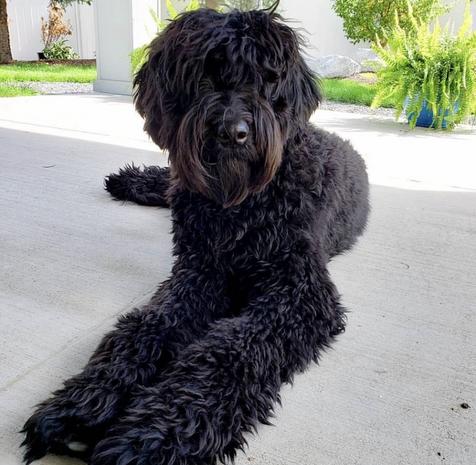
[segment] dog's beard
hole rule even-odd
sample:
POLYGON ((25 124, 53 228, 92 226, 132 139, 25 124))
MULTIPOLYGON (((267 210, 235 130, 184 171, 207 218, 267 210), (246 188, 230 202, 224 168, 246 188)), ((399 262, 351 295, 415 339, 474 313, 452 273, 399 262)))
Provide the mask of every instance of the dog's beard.
POLYGON ((214 95, 204 99, 189 111, 182 121, 177 134, 176 145, 171 151, 171 166, 174 179, 182 187, 194 192, 198 192, 226 207, 238 205, 251 194, 261 192, 272 180, 281 164, 283 147, 283 138, 280 126, 269 103, 263 101, 253 109, 253 140, 248 142, 243 146, 228 146, 220 144, 209 132, 207 117, 218 98, 214 95))
POLYGON ((208 196, 216 202, 226 207, 237 205, 243 201, 254 189, 256 182, 253 176, 260 171, 260 168, 256 152, 246 153, 242 151, 235 153, 232 151, 224 149, 221 150, 217 147, 215 151, 211 152, 216 160, 211 162, 205 162, 207 174, 208 196))

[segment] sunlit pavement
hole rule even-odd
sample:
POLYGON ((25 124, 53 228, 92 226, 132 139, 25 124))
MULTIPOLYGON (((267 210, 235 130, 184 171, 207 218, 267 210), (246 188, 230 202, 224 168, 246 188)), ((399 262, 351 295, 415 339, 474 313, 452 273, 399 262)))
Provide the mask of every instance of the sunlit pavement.
MULTIPOLYGON (((476 128, 462 127, 453 133, 418 130, 410 133, 405 125, 390 119, 321 111, 313 116, 313 122, 350 140, 366 159, 372 184, 372 214, 367 233, 353 252, 335 260, 330 269, 350 312, 347 331, 323 358, 321 365, 296 378, 295 386, 283 389, 283 408, 277 410, 276 427, 261 427, 258 437, 250 439, 248 453, 239 457, 238 464, 273 465, 473 465, 476 454, 476 318, 476 128), (473 408, 460 408, 466 402, 473 408)), ((113 202, 102 189, 102 177, 127 162, 150 164, 167 162, 142 132, 140 118, 134 113, 130 98, 102 95, 0 98, 0 344, 0 465, 20 465, 18 431, 34 405, 82 367, 102 335, 112 325, 117 315, 144 301, 171 270, 169 211, 113 202)), ((45 465, 73 464, 70 459, 49 457, 40 462, 45 465)))

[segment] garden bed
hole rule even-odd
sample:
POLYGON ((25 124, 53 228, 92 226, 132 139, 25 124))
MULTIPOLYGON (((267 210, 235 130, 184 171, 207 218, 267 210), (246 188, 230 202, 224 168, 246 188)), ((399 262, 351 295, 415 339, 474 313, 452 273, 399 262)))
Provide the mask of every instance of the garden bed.
MULTIPOLYGON (((323 79, 321 83, 325 99, 329 101, 338 102, 369 107, 376 93, 376 76, 372 73, 363 73, 349 78, 323 79)), ((385 108, 394 108, 394 102, 387 100, 381 105, 385 108)))

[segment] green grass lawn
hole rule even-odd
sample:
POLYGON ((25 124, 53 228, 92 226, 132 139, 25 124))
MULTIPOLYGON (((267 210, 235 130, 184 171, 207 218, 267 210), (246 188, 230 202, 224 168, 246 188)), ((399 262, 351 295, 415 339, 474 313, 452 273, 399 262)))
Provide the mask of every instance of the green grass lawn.
POLYGON ((31 81, 48 82, 61 82, 92 83, 96 78, 96 65, 62 64, 38 63, 25 63, 19 62, 14 64, 4 65, 0 65, 0 82, 10 82, 14 81, 19 82, 31 81))
MULTIPOLYGON (((363 83, 347 79, 322 79, 322 86, 325 99, 332 101, 355 104, 359 105, 370 106, 373 99, 376 93, 376 89, 374 84, 363 83)), ((395 104, 391 101, 386 101, 382 106, 389 108, 393 108, 395 104)))
POLYGON ((37 92, 27 88, 17 87, 0 84, 0 97, 9 97, 24 96, 28 96, 37 95, 37 92))

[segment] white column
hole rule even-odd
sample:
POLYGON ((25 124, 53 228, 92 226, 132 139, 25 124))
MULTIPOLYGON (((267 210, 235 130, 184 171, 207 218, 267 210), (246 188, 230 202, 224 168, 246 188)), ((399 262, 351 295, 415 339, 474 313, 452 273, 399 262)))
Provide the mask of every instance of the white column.
POLYGON ((162 17, 159 0, 94 0, 95 13, 97 78, 94 84, 94 91, 127 95, 132 94, 132 75, 130 53, 137 47, 149 42, 156 33, 156 26, 150 11, 151 9, 162 17))

